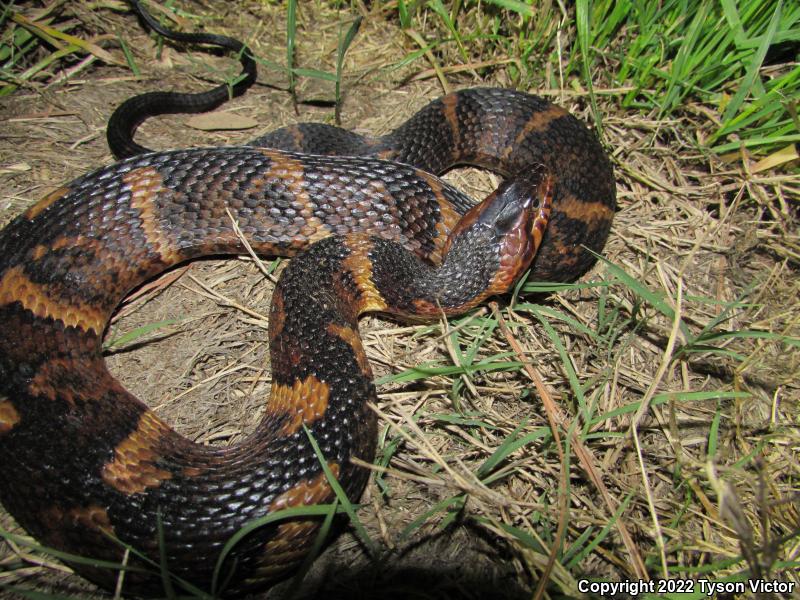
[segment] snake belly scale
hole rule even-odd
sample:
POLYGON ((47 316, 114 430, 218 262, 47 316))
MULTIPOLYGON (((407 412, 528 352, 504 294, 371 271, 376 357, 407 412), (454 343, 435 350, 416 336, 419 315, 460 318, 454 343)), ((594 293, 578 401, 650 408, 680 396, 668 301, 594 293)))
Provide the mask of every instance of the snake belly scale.
MULTIPOLYGON (((366 481, 366 470, 354 466, 349 458, 372 459, 376 422, 367 405, 376 395, 357 329, 357 316, 365 310, 429 317, 466 310, 489 295, 504 292, 532 261, 531 278, 566 282, 586 272, 605 243, 616 205, 611 165, 595 137, 577 119, 541 98, 510 90, 474 89, 453 93, 429 104, 390 135, 368 139, 330 126, 303 124, 280 129, 245 147, 205 148, 148 153, 96 170, 50 193, 0 231, 0 501, 24 528, 48 546, 86 556, 119 559, 123 553, 114 536, 197 586, 207 587, 222 544, 247 522, 279 509, 331 501, 334 497, 303 428, 309 429, 350 498, 357 501, 366 481), (201 256, 242 252, 227 211, 258 253, 291 256, 310 247, 289 264, 276 289, 270 316, 270 344, 273 385, 263 421, 246 441, 228 448, 201 447, 179 436, 108 373, 101 354, 101 339, 113 310, 131 289, 173 265, 201 256), (501 187, 479 206, 435 176, 460 163, 491 169, 506 177, 501 187)), ((230 557, 237 568, 228 591, 234 594, 271 583, 301 561, 320 523, 301 519, 258 530, 241 541, 230 557)), ((161 592, 159 575, 127 572, 123 593, 148 594, 161 592)), ((84 564, 73 566, 83 576, 112 589, 118 573, 84 564)))

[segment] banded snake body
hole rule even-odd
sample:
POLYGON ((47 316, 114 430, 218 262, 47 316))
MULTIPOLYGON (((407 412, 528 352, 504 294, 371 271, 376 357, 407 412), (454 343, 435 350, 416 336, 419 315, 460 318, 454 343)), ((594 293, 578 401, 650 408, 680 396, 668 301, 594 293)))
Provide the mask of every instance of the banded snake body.
MULTIPOLYGON (((534 95, 503 89, 462 89, 432 102, 387 136, 369 139, 328 125, 300 124, 279 129, 243 147, 200 148, 142 153, 93 171, 51 192, 0 231, 0 499, 17 521, 46 546, 88 557, 121 560, 123 541, 192 584, 208 589, 222 545, 248 522, 280 509, 333 501, 334 496, 305 431, 317 441, 329 467, 355 502, 368 479, 366 470, 352 465, 351 456, 370 461, 374 452, 376 419, 367 406, 377 394, 356 326, 359 314, 370 310, 404 317, 427 318, 463 312, 491 295, 505 292, 530 265, 532 280, 571 281, 589 269, 606 241, 615 208, 615 187, 610 163, 594 135, 568 112, 534 95), (242 253, 228 210, 256 252, 294 257, 275 289, 270 315, 271 394, 258 429, 242 443, 226 448, 199 446, 181 437, 108 373, 100 347, 111 314, 130 290, 172 266, 201 256, 242 253), (434 176, 463 163, 493 170, 506 180, 480 205, 434 176)), ((302 517, 257 529, 242 540, 229 555, 224 571, 236 570, 225 592, 233 595, 273 583, 299 564, 312 543, 320 520, 302 517)), ((163 591, 159 574, 126 572, 123 594, 155 594, 163 591)), ((85 564, 72 564, 80 575, 113 590, 118 572, 85 564)))

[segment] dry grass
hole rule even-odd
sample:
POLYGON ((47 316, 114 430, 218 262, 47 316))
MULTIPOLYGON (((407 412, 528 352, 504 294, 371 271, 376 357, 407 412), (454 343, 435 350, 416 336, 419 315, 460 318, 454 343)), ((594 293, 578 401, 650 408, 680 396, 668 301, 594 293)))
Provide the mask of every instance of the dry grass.
MULTIPOLYGON (((662 119, 616 107, 612 90, 598 89, 606 142, 615 161, 620 209, 604 256, 616 267, 599 264, 580 286, 546 297, 526 293, 453 321, 415 328, 369 316, 361 322, 365 346, 381 385, 379 459, 359 516, 384 553, 373 563, 352 534, 342 535, 312 568, 300 595, 444 598, 531 597, 544 570, 548 575, 548 593, 578 596, 577 580, 584 576, 609 580, 670 576, 721 577, 742 572, 799 582, 799 347, 778 340, 741 335, 702 340, 697 335, 714 319, 724 317, 715 331, 758 331, 800 338, 800 238, 797 227, 798 180, 788 169, 756 171, 747 155, 724 162, 697 145, 709 123, 707 106, 690 106, 680 118, 662 119), (420 365, 461 366, 460 372, 415 377, 420 365), (516 440, 522 440, 496 465, 490 457, 516 440)), ((163 279, 123 307, 108 337, 167 319, 176 321, 109 353, 108 365, 124 384, 182 433, 200 443, 230 444, 253 430, 271 385, 265 331, 272 284, 247 257, 228 261, 200 261, 163 279)), ((165 48, 159 61, 152 42, 129 15, 106 9, 93 12, 76 5, 66 12, 89 35, 118 34, 128 41, 143 76, 137 81, 126 68, 94 63, 65 83, 36 82, 0 100, 0 223, 4 223, 52 188, 111 160, 103 136, 111 110, 127 97, 151 88, 196 89, 207 87, 205 61, 223 70, 233 61, 165 48)), ((344 127, 384 134, 443 91, 435 70, 422 60, 398 70, 387 70, 416 43, 378 13, 361 8, 366 18, 345 62, 344 127)), ((285 18, 282 8, 249 2, 241 10, 215 0, 186 6, 211 18, 206 29, 244 38, 259 57, 284 57, 285 18)), ((282 71, 261 67, 258 85, 223 108, 257 119, 263 132, 299 120, 330 121, 333 110, 301 103, 296 117, 282 71)), ((7 541, 0 549, 0 581, 85 597, 93 588, 52 560, 7 541)), ((340 21, 347 17, 315 2, 300 8, 297 64, 333 71, 340 21)), ((141 128, 138 140, 154 148, 243 143, 256 132, 201 133, 185 127, 181 116, 152 119, 141 128)), ((590 122, 589 102, 579 85, 540 90, 590 122)), ((468 70, 443 73, 452 87, 509 84, 503 68, 479 80, 468 70)), ((449 179, 479 198, 496 184, 492 175, 458 170, 449 179)), ((331 99, 331 83, 300 77, 297 92, 301 100, 331 99)), ((4 513, 0 525, 18 532, 4 513)), ((430 58, 446 66, 447 53, 430 58)))

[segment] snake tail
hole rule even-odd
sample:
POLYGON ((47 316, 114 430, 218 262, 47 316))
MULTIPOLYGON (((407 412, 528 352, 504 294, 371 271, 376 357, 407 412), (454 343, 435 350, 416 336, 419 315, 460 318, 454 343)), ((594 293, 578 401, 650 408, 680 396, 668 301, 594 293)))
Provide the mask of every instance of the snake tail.
POLYGON ((151 30, 168 39, 182 43, 211 45, 230 51, 240 60, 242 71, 231 83, 224 83, 204 92, 188 93, 165 91, 150 92, 132 97, 121 104, 112 114, 107 125, 107 142, 112 153, 118 160, 151 151, 134 141, 134 135, 138 127, 148 118, 165 114, 208 112, 220 106, 231 98, 243 94, 257 79, 257 65, 249 48, 238 40, 224 35, 204 33, 183 33, 174 31, 162 26, 159 21, 147 12, 138 0, 127 0, 132 9, 151 30))

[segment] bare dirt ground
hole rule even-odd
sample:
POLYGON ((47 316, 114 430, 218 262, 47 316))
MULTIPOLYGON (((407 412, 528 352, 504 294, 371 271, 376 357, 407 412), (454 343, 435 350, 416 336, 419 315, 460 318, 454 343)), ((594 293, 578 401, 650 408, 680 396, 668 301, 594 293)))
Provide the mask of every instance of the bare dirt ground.
MULTIPOLYGON (((683 340, 669 319, 646 305, 603 264, 584 279, 610 284, 520 300, 569 317, 544 324, 529 311, 499 308, 553 401, 581 435, 581 447, 569 446, 569 497, 560 483, 563 464, 551 442, 532 435, 548 424, 539 391, 523 369, 444 376, 380 387, 381 449, 393 453, 385 474, 386 495, 373 480, 358 514, 383 554, 373 563, 350 531, 337 539, 313 568, 302 589, 309 597, 530 598, 567 509, 565 547, 579 554, 593 538, 600 541, 568 569, 556 564, 551 591, 576 594, 577 573, 614 580, 636 578, 645 556, 650 575, 662 574, 662 566, 720 565, 743 554, 749 559, 730 569, 767 568, 771 560, 798 561, 798 510, 798 348, 758 338, 720 341, 743 360, 700 352, 671 363, 668 352, 683 340), (517 427, 532 440, 514 451, 495 482, 476 482, 475 471, 517 427), (466 496, 464 508, 445 522, 441 509, 406 539, 402 530, 444 499, 466 496), (587 405, 595 416, 619 410, 604 420, 583 421, 587 405), (584 400, 579 399, 569 380, 578 381, 584 400)), ((742 161, 725 162, 696 148, 702 117, 661 121, 617 110, 609 96, 600 96, 607 144, 615 161, 620 209, 604 256, 671 305, 695 333, 739 297, 743 306, 730 311, 723 328, 799 335, 797 183, 781 172, 748 173, 742 161)), ((200 261, 172 272, 122 307, 108 333, 109 341, 146 324, 175 321, 109 352, 107 362, 117 377, 180 432, 199 443, 233 444, 255 428, 270 387, 266 329, 272 281, 262 276, 249 257, 221 261, 200 261)), ((124 99, 150 89, 200 90, 209 87, 207 64, 224 71, 236 68, 234 60, 165 46, 162 53, 131 15, 99 6, 93 11, 76 5, 67 12, 93 35, 116 34, 128 41, 142 74, 136 79, 128 68, 94 62, 66 81, 25 87, 0 102, 0 225, 52 189, 112 160, 104 140, 109 113, 124 99)), ((409 39, 375 9, 367 16, 345 63, 344 128, 385 134, 444 90, 418 63, 396 71, 387 69, 409 51, 409 39)), ((186 128, 184 115, 154 119, 142 126, 136 139, 153 148, 238 144, 289 122, 331 120, 332 108, 313 104, 333 97, 333 83, 305 77, 298 81, 299 115, 295 114, 282 72, 261 65, 258 84, 222 109, 257 120, 258 129, 212 133, 186 128)), ((516 360, 506 335, 471 321, 416 328, 370 316, 361 322, 366 348, 378 378, 424 363, 460 364, 467 346, 483 336, 477 356, 516 360)), ((244 39, 259 57, 280 61, 285 54, 285 14, 280 6, 209 1, 186 8, 212 17, 205 28, 244 39)), ((14 542, 0 545, 0 581, 81 597, 100 593, 57 562, 14 542)), ((349 16, 315 4, 301 9, 297 64, 333 71, 340 22, 349 16)), ((480 198, 497 183, 492 175, 460 170, 449 180, 480 198)), ((542 91, 580 116, 590 122, 587 98, 578 87, 542 91)), ((501 72, 478 81, 468 74, 451 77, 452 86, 508 85, 501 72)), ((23 534, 3 512, 2 528, 23 534)), ((493 319, 495 308, 483 308, 476 319, 493 319)), ((107 40, 104 45, 121 60, 119 46, 107 40)), ((777 568, 781 579, 798 577, 777 568)))

